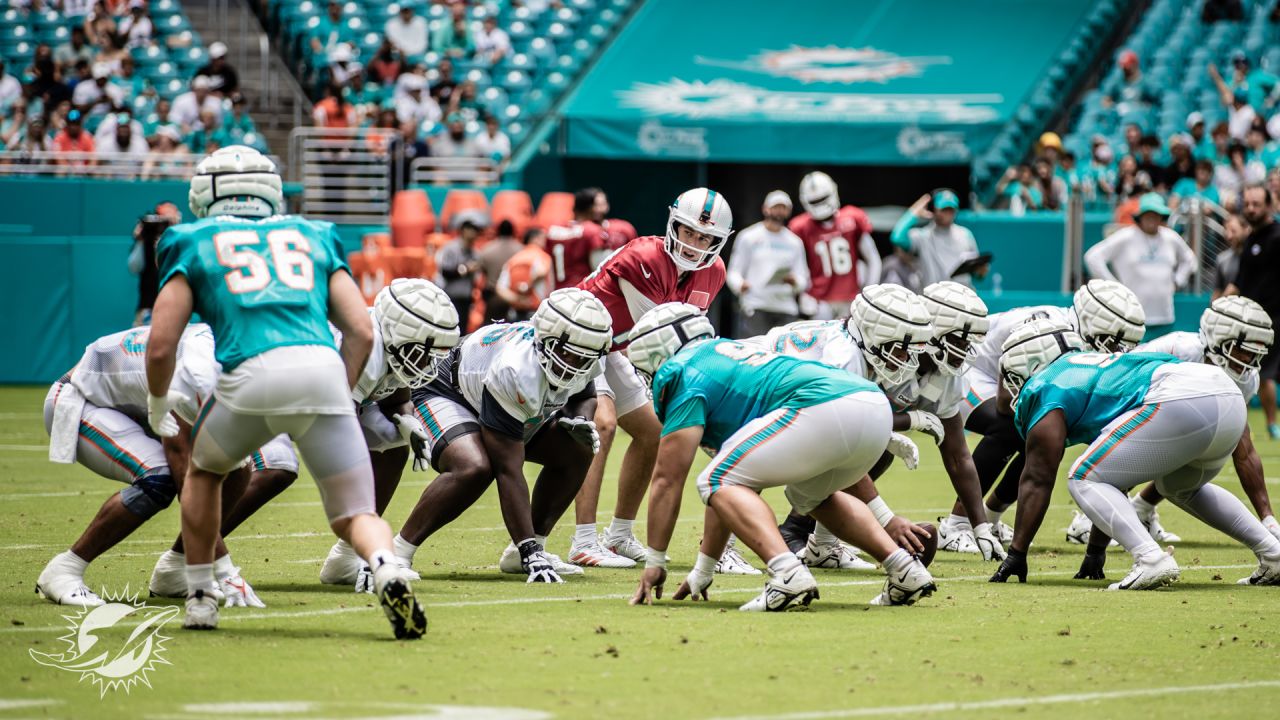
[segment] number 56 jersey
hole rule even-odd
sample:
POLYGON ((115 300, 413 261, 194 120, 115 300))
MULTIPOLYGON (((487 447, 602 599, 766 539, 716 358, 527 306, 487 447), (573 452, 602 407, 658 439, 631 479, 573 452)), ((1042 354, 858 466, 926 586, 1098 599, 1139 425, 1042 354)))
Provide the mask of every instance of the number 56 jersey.
POLYGON ((216 358, 227 374, 244 361, 277 347, 305 345, 335 346, 328 324, 328 278, 335 272, 348 270, 334 225, 293 216, 276 216, 259 220, 221 216, 171 227, 156 246, 162 288, 174 275, 184 274, 193 291, 195 312, 211 326, 216 342, 216 358))

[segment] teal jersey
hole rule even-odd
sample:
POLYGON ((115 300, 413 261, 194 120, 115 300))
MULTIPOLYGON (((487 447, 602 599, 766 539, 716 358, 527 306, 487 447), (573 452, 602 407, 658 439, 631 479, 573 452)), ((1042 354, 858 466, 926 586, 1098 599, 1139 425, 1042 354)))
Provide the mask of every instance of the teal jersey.
POLYGON ((243 362, 276 347, 299 345, 335 346, 328 322, 328 278, 337 271, 348 271, 336 230, 332 223, 307 220, 297 216, 277 216, 260 220, 222 216, 175 226, 166 231, 156 247, 162 287, 175 275, 184 275, 192 289, 195 312, 211 326, 216 342, 216 358, 227 373, 243 362))
POLYGON ((724 339, 698 341, 684 348, 660 367, 654 378, 652 389, 656 413, 663 426, 663 436, 694 425, 704 427, 703 446, 718 450, 727 439, 749 422, 780 408, 806 408, 857 392, 881 392, 877 386, 844 370, 780 355, 724 339))
POLYGON ((1114 353, 1072 352, 1061 357, 1029 379, 1018 395, 1014 421, 1017 430, 1025 438, 1029 432, 1042 418, 1055 409, 1062 410, 1067 421, 1067 446, 1092 442, 1107 424, 1122 414, 1144 404, 1154 372, 1163 365, 1182 362, 1174 356, 1160 353, 1114 353))

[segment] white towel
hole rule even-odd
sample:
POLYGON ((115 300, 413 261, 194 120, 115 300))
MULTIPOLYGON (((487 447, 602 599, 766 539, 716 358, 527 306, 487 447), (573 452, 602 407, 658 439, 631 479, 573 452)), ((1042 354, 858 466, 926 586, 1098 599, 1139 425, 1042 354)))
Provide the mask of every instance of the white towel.
POLYGON ((49 457, 50 461, 56 463, 70 464, 75 462, 80 422, 86 400, 77 388, 69 382, 62 384, 56 399, 50 434, 49 457))

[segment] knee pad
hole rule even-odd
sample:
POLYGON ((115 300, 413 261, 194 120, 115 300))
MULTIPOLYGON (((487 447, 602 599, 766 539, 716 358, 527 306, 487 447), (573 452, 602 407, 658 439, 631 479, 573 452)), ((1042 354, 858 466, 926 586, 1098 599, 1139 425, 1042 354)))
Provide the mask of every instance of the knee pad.
POLYGON ((126 509, 144 519, 148 519, 168 507, 176 497, 177 489, 170 474, 154 474, 137 479, 133 484, 121 491, 122 502, 126 509))

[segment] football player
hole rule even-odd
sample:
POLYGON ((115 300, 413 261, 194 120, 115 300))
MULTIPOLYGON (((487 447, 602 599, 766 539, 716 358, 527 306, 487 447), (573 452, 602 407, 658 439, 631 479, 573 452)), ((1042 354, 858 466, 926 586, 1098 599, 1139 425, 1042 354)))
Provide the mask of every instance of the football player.
POLYGON ((380 603, 398 639, 420 638, 427 630, 427 619, 393 553, 390 526, 375 513, 372 469, 350 396, 372 348, 372 331, 365 302, 347 269, 334 225, 279 214, 284 202, 280 178, 272 161, 249 147, 229 145, 201 160, 191 181, 189 201, 197 222, 172 227, 156 248, 162 279, 147 350, 148 420, 157 435, 172 436, 178 431, 169 412, 182 396, 171 385, 178 337, 194 311, 211 325, 221 370, 212 396, 205 401, 193 426, 191 459, 182 492, 183 539, 186 551, 188 590, 184 628, 211 629, 217 627, 219 595, 211 564, 221 510, 220 483, 251 451, 282 432, 294 439, 320 490, 333 533, 350 542, 373 569, 380 603), (340 352, 336 350, 326 317, 344 333, 340 352))
POLYGON ((611 316, 615 342, 605 361, 604 374, 597 384, 598 402, 594 421, 601 438, 601 451, 596 455, 575 504, 576 528, 567 559, 577 565, 605 567, 631 567, 644 558, 644 546, 634 537, 633 524, 648 485, 662 428, 649 402, 648 388, 636 374, 618 341, 648 309, 667 302, 687 302, 705 312, 724 284, 726 272, 719 255, 732 231, 732 212, 722 195, 707 188, 696 188, 680 194, 670 208, 665 237, 649 236, 635 239, 614 254, 578 286, 602 300, 611 316), (596 514, 605 467, 615 432, 619 425, 633 438, 623 458, 614 516, 602 539, 596 535, 596 514))
MULTIPOLYGON (((175 478, 182 479, 190 447, 187 433, 158 440, 146 431, 146 385, 144 355, 151 330, 146 326, 102 337, 89 345, 77 365, 51 386, 44 405, 45 426, 50 435, 50 460, 61 463, 77 462, 102 476, 128 485, 107 500, 73 546, 50 560, 37 579, 36 592, 53 603, 88 607, 103 605, 103 601, 84 584, 84 573, 88 565, 170 504, 179 490, 175 478)), ((183 426, 189 427, 198 410, 198 398, 208 397, 216 376, 213 337, 207 325, 189 325, 180 338, 174 384, 185 400, 173 408, 183 426)), ((228 605, 265 606, 241 576, 219 537, 213 571, 228 605)), ((276 458, 269 472, 296 475, 296 458, 276 458)), ((163 584, 154 573, 151 584, 153 594, 166 595, 163 584)), ((283 453, 292 454, 287 442, 282 451, 267 450, 274 458, 283 453)), ((175 554, 166 551, 156 568, 164 566, 175 554)), ((228 487, 230 501, 244 486, 228 487)))
POLYGON ((548 227, 546 235, 547 251, 551 256, 553 289, 578 286, 601 262, 608 253, 607 234, 601 225, 609 209, 607 197, 599 188, 592 187, 579 190, 574 195, 574 219, 567 225, 555 225, 548 227))
POLYGON ((871 234, 872 224, 864 211, 852 205, 841 206, 836 183, 824 172, 811 172, 802 179, 799 190, 800 200, 805 212, 791 219, 787 227, 804 241, 810 271, 811 287, 801 298, 801 313, 820 319, 847 317, 851 301, 860 293, 860 288, 879 283, 881 274, 881 258, 871 234))
POLYGON ((1184 362, 1165 354, 1079 352, 1086 344, 1069 324, 1053 320, 1037 320, 1015 329, 1006 342, 1001 360, 1000 405, 1013 409, 1016 428, 1027 440, 1014 539, 1007 557, 991 580, 1000 583, 1015 575, 1024 583, 1028 573, 1026 553, 1046 511, 1056 475, 1066 446, 1089 444, 1068 472, 1069 494, 1101 531, 1117 540, 1135 559, 1131 571, 1109 590, 1144 590, 1163 586, 1178 580, 1180 570, 1173 556, 1163 551, 1138 517, 1125 492, 1154 479, 1160 492, 1188 513, 1249 547, 1259 559, 1259 568, 1241 584, 1280 584, 1280 544, 1232 493, 1211 483, 1238 445, 1247 422, 1245 405, 1238 386, 1216 366, 1184 362))
POLYGON ((884 564, 888 578, 872 605, 905 605, 932 594, 937 587, 923 564, 891 539, 866 505, 841 490, 865 475, 887 449, 897 455, 916 451, 910 440, 892 432, 892 409, 875 384, 841 370, 787 357, 735 341, 715 338, 711 324, 694 305, 674 303, 661 305, 643 316, 628 336, 627 354, 638 371, 651 378, 655 407, 663 427, 648 516, 646 566, 631 604, 648 604, 661 596, 666 575, 667 554, 688 472, 700 445, 715 455, 697 480, 698 491, 708 509, 697 563, 673 597, 706 598, 716 564, 731 532, 767 562, 769 578, 762 593, 739 608, 745 611, 782 611, 794 603, 807 606, 818 594, 817 584, 808 568, 788 548, 775 526, 773 512, 759 494, 764 488, 781 487, 797 512, 813 515, 840 538, 862 547, 884 564))
POLYGON ((562 582, 561 575, 582 571, 545 551, 545 539, 577 493, 600 442, 593 421, 597 393, 593 381, 602 372, 602 359, 613 340, 608 314, 603 303, 582 289, 566 288, 552 292, 528 322, 493 324, 469 336, 449 357, 435 380, 413 394, 417 413, 427 430, 423 456, 440 474, 425 490, 395 540, 396 551, 404 565, 410 565, 420 544, 476 502, 496 479, 502 514, 512 541, 499 561, 502 572, 526 574, 527 582, 562 582), (542 465, 531 500, 523 468, 525 460, 542 465))

